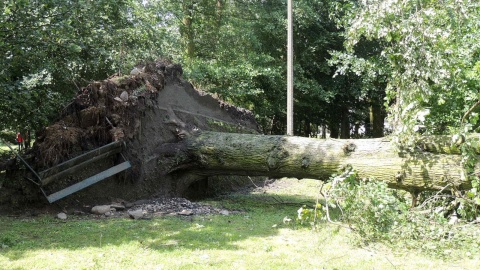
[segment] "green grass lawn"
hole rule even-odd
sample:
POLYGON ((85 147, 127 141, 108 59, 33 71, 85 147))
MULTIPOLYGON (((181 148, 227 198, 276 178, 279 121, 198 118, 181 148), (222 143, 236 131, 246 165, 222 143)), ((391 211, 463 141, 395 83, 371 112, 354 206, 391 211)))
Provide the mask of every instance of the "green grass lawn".
POLYGON ((0 142, 0 152, 3 152, 10 151, 10 148, 9 150, 8 146, 5 145, 0 142))
MULTIPOLYGON (((12 151, 4 142, 0 140, 0 157, 7 158, 7 157, 11 157, 15 155, 12 151)), ((10 147, 12 147, 14 151, 18 152, 19 151, 19 147, 18 144, 10 143, 10 147)))
POLYGON ((275 184, 276 188, 261 192, 246 194, 233 194, 209 203, 232 210, 239 210, 240 214, 182 217, 178 216, 158 217, 148 220, 136 220, 117 218, 82 219, 71 216, 65 222, 48 215, 32 218, 20 218, 0 217, 0 269, 271 269, 477 269, 480 258, 458 258, 446 260, 431 258, 417 251, 393 250, 379 244, 363 248, 353 244, 356 235, 348 229, 327 222, 318 230, 282 222, 285 216, 294 217, 298 208, 305 203, 313 204, 319 182, 311 180, 298 180, 284 179, 275 184))
MULTIPOLYGON (((3 153, 7 153, 11 152, 11 150, 7 145, 3 143, 4 142, 0 140, 0 156, 3 153)), ((12 144, 9 145, 13 148, 13 149, 17 151, 18 149, 18 145, 12 144)))

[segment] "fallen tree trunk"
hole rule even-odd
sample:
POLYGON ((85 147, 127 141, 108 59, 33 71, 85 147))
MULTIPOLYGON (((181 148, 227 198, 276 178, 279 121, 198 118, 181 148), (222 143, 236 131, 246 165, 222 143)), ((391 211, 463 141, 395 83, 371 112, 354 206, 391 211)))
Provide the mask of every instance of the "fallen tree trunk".
MULTIPOLYGON (((168 157, 171 162, 159 162, 168 172, 188 172, 195 175, 239 175, 325 179, 331 175, 350 165, 357 171, 360 177, 371 178, 387 182, 390 187, 408 190, 414 192, 422 190, 436 190, 441 189, 448 185, 461 189, 470 189, 470 184, 465 178, 465 173, 461 165, 461 155, 436 154, 423 151, 409 153, 399 153, 388 139, 323 140, 299 137, 275 136, 211 132, 202 132, 188 137, 181 143, 164 145, 160 150, 163 157, 168 157)), ((179 186, 188 186, 196 177, 186 177, 179 186)))
MULTIPOLYGON (((27 156, 35 171, 40 171, 44 189, 47 194, 54 194, 84 181, 94 175, 126 160, 130 162, 131 168, 93 186, 73 194, 63 201, 67 204, 81 202, 85 204, 103 203, 111 198, 120 198, 131 201, 153 196, 183 196, 204 194, 223 185, 236 183, 249 184, 252 179, 243 176, 261 176, 327 179, 330 175, 349 165, 353 165, 361 177, 371 177, 388 182, 391 187, 402 188, 413 192, 428 189, 440 189, 447 185, 463 189, 471 187, 462 169, 459 145, 449 137, 421 137, 414 153, 398 153, 393 144, 386 139, 356 140, 322 140, 294 137, 253 135, 259 132, 253 113, 233 106, 195 89, 190 83, 182 79, 182 67, 176 64, 159 61, 146 64, 141 73, 128 76, 113 76, 105 80, 93 82, 79 90, 73 101, 61 111, 60 120, 37 133, 35 145, 27 156), (121 155, 113 155, 121 149, 109 149, 106 145, 115 141, 122 142, 121 155), (95 149, 103 151, 90 156, 95 149)), ((38 202, 45 201, 43 192, 35 185, 25 184, 26 180, 34 177, 17 165, 18 169, 7 169, 8 180, 0 187, 0 211, 2 205, 38 202)), ((480 155, 479 138, 475 150, 480 155)), ((0 161, 0 168, 5 167, 0 161)))

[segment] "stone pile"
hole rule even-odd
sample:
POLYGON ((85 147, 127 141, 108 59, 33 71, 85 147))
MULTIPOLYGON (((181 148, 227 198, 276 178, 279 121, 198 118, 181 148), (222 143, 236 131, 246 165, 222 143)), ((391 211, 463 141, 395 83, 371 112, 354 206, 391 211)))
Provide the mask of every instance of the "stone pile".
POLYGON ((157 199, 141 200, 133 203, 125 202, 125 201, 113 203, 109 205, 98 205, 91 208, 90 212, 94 215, 104 217, 128 217, 134 219, 148 219, 157 216, 176 216, 209 215, 213 214, 228 215, 238 213, 237 211, 231 211, 215 207, 202 203, 192 202, 184 198, 155 198, 157 199))

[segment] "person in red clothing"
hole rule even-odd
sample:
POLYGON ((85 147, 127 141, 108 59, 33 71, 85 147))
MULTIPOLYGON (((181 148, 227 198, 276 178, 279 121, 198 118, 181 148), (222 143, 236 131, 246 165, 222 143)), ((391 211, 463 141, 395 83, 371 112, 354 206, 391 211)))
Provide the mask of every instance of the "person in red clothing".
POLYGON ((16 138, 16 140, 19 146, 19 150, 22 150, 23 146, 23 138, 20 133, 21 132, 18 132, 16 138))

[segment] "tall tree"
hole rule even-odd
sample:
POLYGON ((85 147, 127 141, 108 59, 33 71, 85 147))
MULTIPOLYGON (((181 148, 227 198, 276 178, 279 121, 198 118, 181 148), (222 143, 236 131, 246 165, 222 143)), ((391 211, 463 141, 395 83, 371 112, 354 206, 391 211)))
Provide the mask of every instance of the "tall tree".
POLYGON ((163 48, 163 37, 175 37, 168 34, 168 27, 160 24, 163 20, 154 9, 154 5, 135 0, 64 1, 58 0, 20 1, 3 1, 0 5, 0 65, 0 95, 4 98, 0 99, 0 129, 8 128, 13 129, 21 128, 34 129, 44 126, 48 119, 56 114, 66 100, 70 99, 80 85, 85 84, 84 80, 103 78, 114 72, 124 71, 140 58, 153 58, 170 48, 163 48))
MULTIPOLYGON (((478 54, 479 50, 478 37, 479 29, 480 5, 477 1, 465 0, 458 1, 448 0, 441 1, 413 0, 403 0, 383 1, 376 0, 372 1, 337 1, 334 6, 345 15, 341 21, 346 31, 346 51, 335 55, 342 63, 340 72, 347 70, 364 75, 364 79, 385 76, 386 91, 397 132, 403 134, 410 134, 414 127, 420 122, 428 126, 426 133, 458 132, 461 125, 461 119, 478 100, 478 74, 475 67, 479 61, 478 54), (357 49, 365 42, 374 42, 380 45, 377 54, 368 56, 359 54, 357 49)), ((475 122, 477 117, 470 118, 475 122)))
MULTIPOLYGON (((285 108, 286 98, 286 41, 286 3, 279 1, 232 1, 223 2, 221 23, 216 20, 218 12, 211 12, 218 7, 202 5, 203 1, 197 1, 192 25, 193 33, 182 32, 182 40, 191 40, 192 35, 195 40, 195 57, 189 54, 186 69, 187 77, 198 86, 240 106, 254 110, 265 133, 281 134, 285 133, 286 112, 285 108)), ((295 121, 295 134, 308 136, 315 133, 320 125, 326 125, 325 114, 337 106, 329 105, 341 96, 343 91, 335 86, 338 82, 339 78, 332 78, 335 69, 326 62, 330 57, 328 51, 342 48, 341 31, 336 27, 335 22, 329 19, 329 1, 317 0, 315 1, 294 1, 295 93, 296 116, 295 121)), ((349 132, 351 123, 344 121, 348 127, 344 128, 349 132)), ((350 107, 349 114, 357 108, 350 107)), ((179 13, 189 18, 190 14, 179 13)), ((351 95, 352 99, 359 97, 351 95)), ((185 20, 179 17, 179 21, 185 20)))
MULTIPOLYGON (((398 142, 402 148, 414 152, 419 150, 415 144, 420 131, 425 134, 455 134, 451 143, 462 142, 468 133, 478 128, 480 98, 479 87, 480 46, 478 42, 480 35, 480 2, 472 0, 444 0, 440 1, 420 0, 394 0, 388 1, 373 0, 369 1, 336 1, 334 7, 342 12, 341 25, 345 28, 346 38, 346 51, 335 53, 335 58, 340 68, 339 73, 354 72, 364 75, 365 80, 379 76, 385 76, 386 94, 393 128, 398 142), (358 54, 359 45, 365 42, 373 42, 378 43, 380 52, 372 56, 358 54)), ((472 150, 477 143, 467 143, 462 146, 463 159, 460 165, 465 171, 464 178, 471 181, 472 189, 467 192, 467 197, 478 205, 480 201, 480 180, 477 173, 478 159, 472 150)))

